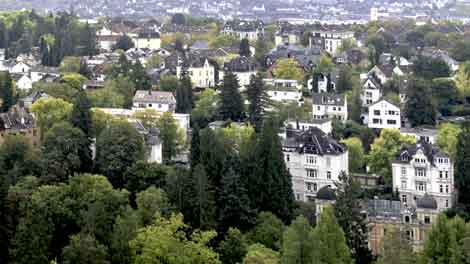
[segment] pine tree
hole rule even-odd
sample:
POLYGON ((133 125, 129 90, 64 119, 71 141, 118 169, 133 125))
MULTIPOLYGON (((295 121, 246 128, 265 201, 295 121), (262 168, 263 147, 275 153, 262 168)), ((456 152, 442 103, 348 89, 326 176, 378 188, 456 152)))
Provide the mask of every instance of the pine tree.
POLYGON ((190 155, 190 160, 191 168, 197 167, 195 166, 200 163, 200 129, 197 125, 193 127, 192 134, 191 142, 190 155))
POLYGON ((408 90, 408 94, 407 95, 408 99, 405 106, 405 112, 406 116, 413 127, 423 125, 435 125, 436 121, 436 108, 432 100, 432 95, 428 87, 427 83, 422 80, 413 80, 408 90))
POLYGON ((191 199, 190 205, 192 213, 190 214, 193 219, 189 218, 193 222, 193 227, 202 229, 207 230, 216 227, 216 213, 214 191, 214 187, 209 180, 205 169, 202 164, 198 164, 193 170, 191 174, 191 179, 189 182, 190 186, 189 187, 193 189, 192 192, 194 195, 191 199))
POLYGON ((137 62, 133 65, 131 78, 134 83, 137 90, 151 90, 152 86, 150 77, 149 77, 145 71, 144 67, 142 65, 138 59, 137 62))
POLYGON ((347 65, 340 67, 340 68, 338 80, 336 86, 336 92, 340 93, 344 93, 352 89, 353 88, 352 81, 351 82, 352 77, 351 68, 348 66, 347 65))
POLYGON ((179 113, 190 113, 192 109, 194 103, 193 99, 192 88, 191 79, 187 76, 183 76, 179 83, 179 84, 176 90, 176 112, 179 113))
POLYGON ((0 91, 1 109, 0 107, 1 112, 7 112, 10 108, 10 107, 14 105, 15 101, 13 86, 12 80, 9 72, 0 72, 0 91))
POLYGON ((251 123, 254 127, 257 132, 261 131, 262 126, 264 117, 266 113, 266 109, 270 104, 268 95, 265 89, 263 81, 263 77, 260 73, 255 76, 252 76, 250 83, 247 90, 247 95, 249 103, 248 111, 249 119, 251 123))
POLYGON ((240 45, 239 52, 240 56, 250 57, 251 56, 251 52, 249 43, 248 39, 245 38, 241 40, 240 45))
POLYGON ((319 220, 314 230, 314 236, 317 246, 315 247, 316 257, 315 259, 320 263, 329 264, 351 264, 351 254, 346 242, 345 236, 335 217, 333 207, 327 207, 321 212, 319 220))
POLYGON ((221 89, 220 112, 223 120, 227 120, 240 121, 243 117, 243 100, 240 94, 239 89, 240 88, 237 77, 231 72, 227 72, 224 76, 224 80, 221 89))
POLYGON ((81 172, 90 172, 93 166, 91 146, 94 136, 92 120, 91 107, 91 103, 86 93, 82 90, 77 93, 73 107, 70 121, 73 126, 81 130, 85 136, 86 140, 80 143, 84 145, 79 149, 80 153, 79 153, 81 168, 80 167, 81 172))
POLYGON ((92 73, 90 69, 88 67, 86 60, 81 60, 80 63, 79 74, 89 79, 93 78, 92 77, 92 73))
POLYGON ((470 212, 470 121, 466 121, 463 125, 461 131, 458 136, 458 141, 456 149, 455 172, 455 176, 456 186, 459 192, 459 202, 463 205, 467 212, 470 212))
POLYGON ((354 181, 352 177, 348 177, 344 172, 340 176, 340 181, 342 182, 337 183, 337 200, 335 206, 335 215, 346 236, 346 242, 351 251, 351 255, 357 264, 365 264, 373 262, 373 257, 368 247, 368 228, 364 218, 359 211, 360 205, 359 203, 360 187, 357 182, 354 181))
POLYGON ((251 165, 253 168, 247 179, 247 189, 254 207, 261 211, 270 211, 286 223, 290 222, 293 214, 294 204, 294 197, 292 187, 291 176, 286 167, 283 156, 282 149, 279 137, 277 133, 278 129, 274 120, 267 120, 264 125, 263 129, 254 151, 255 155, 251 165))
POLYGON ((313 230, 310 225, 307 219, 302 216, 298 216, 286 230, 283 235, 282 254, 281 263, 286 264, 296 264, 317 263, 321 262, 315 262, 315 252, 316 242, 314 237, 313 230))
POLYGON ((247 245, 243 238, 243 234, 238 229, 234 228, 230 228, 227 233, 224 240, 220 243, 218 251, 220 252, 222 263, 227 264, 234 264, 241 263, 243 258, 247 252, 247 245))

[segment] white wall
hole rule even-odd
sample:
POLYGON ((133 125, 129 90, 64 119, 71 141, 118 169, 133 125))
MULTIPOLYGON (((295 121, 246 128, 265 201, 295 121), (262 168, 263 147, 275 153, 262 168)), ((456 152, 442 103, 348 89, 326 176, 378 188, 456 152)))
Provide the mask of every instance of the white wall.
POLYGON ((381 101, 374 104, 369 107, 368 120, 368 128, 375 128, 379 129, 388 128, 399 129, 401 126, 401 116, 400 109, 394 105, 384 100, 381 101))

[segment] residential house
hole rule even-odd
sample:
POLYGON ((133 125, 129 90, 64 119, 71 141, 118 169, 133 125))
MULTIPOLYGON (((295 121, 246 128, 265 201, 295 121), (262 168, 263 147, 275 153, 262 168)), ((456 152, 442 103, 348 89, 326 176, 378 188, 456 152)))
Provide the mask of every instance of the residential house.
POLYGON ((367 123, 369 128, 380 129, 388 128, 393 129, 400 129, 401 125, 401 111, 399 106, 393 102, 385 98, 383 98, 369 106, 368 110, 368 116, 367 123))
POLYGON ((266 87, 267 93, 272 101, 279 102, 292 102, 299 103, 302 99, 302 93, 301 89, 302 87, 297 80, 273 79, 262 79, 266 87))
POLYGON ((261 20, 251 21, 234 20, 232 21, 226 22, 222 31, 223 34, 233 36, 241 40, 246 38, 250 41, 255 41, 264 36, 265 32, 264 24, 261 20))
POLYGON ((31 68, 31 67, 28 63, 21 61, 17 61, 19 62, 14 63, 10 66, 9 71, 12 74, 22 74, 29 73, 31 68))
POLYGON ((339 143, 317 128, 312 128, 308 130, 299 132, 293 131, 287 131, 287 138, 282 141, 282 145, 286 166, 292 177, 292 182, 295 199, 301 201, 313 201, 319 190, 326 186, 334 188, 335 182, 339 181, 340 173, 348 171, 348 152, 347 148, 344 144, 339 143))
POLYGON ((314 32, 314 34, 319 34, 324 40, 324 49, 329 53, 332 55, 335 55, 339 53, 340 49, 344 42, 349 41, 355 41, 354 36, 354 32, 350 31, 325 31, 323 32, 314 32))
POLYGON ((14 105, 8 112, 4 113, 0 113, 0 146, 4 142, 6 135, 21 135, 25 136, 32 146, 39 146, 40 140, 40 130, 36 123, 36 119, 32 113, 30 113, 28 109, 22 106, 18 105, 14 105))
POLYGON ((342 121, 346 121, 348 117, 347 103, 346 96, 341 94, 320 93, 316 93, 312 95, 312 111, 313 119, 329 119, 333 118, 342 121))
POLYGON ((33 88, 33 83, 30 77, 26 74, 23 74, 16 82, 16 86, 19 90, 23 91, 27 91, 33 88))
POLYGON ((151 109, 155 110, 159 112, 174 112, 176 107, 176 100, 172 93, 170 92, 143 90, 137 90, 133 99, 133 109, 151 109))
POLYGON ((406 135, 407 135, 415 137, 416 141, 422 141, 431 144, 436 144, 438 134, 438 130, 434 128, 425 128, 420 127, 416 128, 400 128, 400 133, 406 135))
POLYGON ((178 63, 176 70, 176 75, 179 79, 185 72, 191 79, 192 83, 194 87, 201 88, 214 87, 216 84, 216 71, 215 62, 211 61, 207 57, 191 56, 189 58, 185 59, 182 63, 178 63))
POLYGON ((239 56, 224 64, 223 72, 219 72, 219 80, 222 80, 225 72, 231 72, 238 77, 239 84, 242 89, 247 87, 250 83, 251 77, 257 74, 257 70, 258 66, 252 59, 244 56, 239 56))
POLYGON ((87 80, 83 82, 82 88, 85 90, 92 89, 90 90, 103 89, 105 86, 105 82, 100 80, 87 80))
POLYGON ((33 91, 33 92, 27 96, 22 98, 19 100, 20 104, 24 106, 25 108, 29 109, 34 103, 40 99, 47 99, 52 98, 52 97, 43 91, 37 91, 33 91))
POLYGON ((30 73, 31 79, 33 83, 43 80, 46 76, 50 76, 52 77, 59 78, 60 76, 59 68, 57 67, 50 67, 39 65, 35 65, 37 66, 32 67, 30 71, 30 73))
POLYGON ((334 75, 330 74, 319 74, 319 76, 317 76, 317 90, 313 91, 313 82, 314 82, 313 78, 308 80, 307 87, 309 90, 315 93, 327 93, 336 90, 336 84, 334 79, 334 75), (330 85, 330 87, 327 86, 330 85))
POLYGON ((146 154, 147 162, 152 163, 156 163, 161 164, 163 161, 163 153, 162 142, 159 137, 159 133, 158 129, 152 128, 149 129, 144 126, 140 120, 130 119, 129 121, 143 137, 146 149, 146 154))
POLYGON ((326 134, 330 135, 332 132, 332 120, 328 119, 311 119, 307 120, 299 119, 288 119, 285 123, 286 128, 291 130, 306 131, 310 129, 311 128, 317 128, 324 132, 326 134))
POLYGON ((382 85, 380 81, 374 74, 368 74, 366 79, 363 82, 362 87, 363 87, 361 95, 361 99, 363 107, 367 107, 376 102, 383 96, 382 91, 382 85))
POLYGON ((419 140, 419 142, 408 147, 403 148, 392 163, 393 185, 393 189, 398 191, 402 203, 414 207, 422 206, 423 198, 432 202, 432 208, 440 212, 452 207, 455 198, 454 179, 454 171, 453 162, 450 157, 436 146, 419 140))
POLYGON ((137 36, 133 38, 133 41, 136 48, 141 49, 157 50, 161 48, 161 42, 160 33, 154 30, 146 29, 138 32, 137 36))

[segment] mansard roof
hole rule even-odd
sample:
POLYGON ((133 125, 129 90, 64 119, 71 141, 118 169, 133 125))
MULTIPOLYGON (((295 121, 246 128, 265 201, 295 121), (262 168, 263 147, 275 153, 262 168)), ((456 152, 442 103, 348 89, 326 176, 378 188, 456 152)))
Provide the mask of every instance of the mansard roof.
POLYGON ((306 131, 288 131, 287 138, 283 142, 283 147, 289 149, 293 149, 300 153, 320 155, 336 155, 344 153, 348 150, 345 144, 339 143, 319 129, 315 127, 313 127, 306 131))

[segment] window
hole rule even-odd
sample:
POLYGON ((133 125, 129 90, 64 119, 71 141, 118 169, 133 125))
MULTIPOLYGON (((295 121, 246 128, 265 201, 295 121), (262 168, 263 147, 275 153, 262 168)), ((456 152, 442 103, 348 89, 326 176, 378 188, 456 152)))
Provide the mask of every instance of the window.
POLYGON ((162 108, 162 105, 160 104, 157 105, 158 108, 162 108))
POLYGON ((422 168, 416 168, 415 171, 415 176, 420 177, 426 177, 426 170, 422 168))
POLYGON ((407 172, 407 168, 405 167, 401 167, 401 174, 402 176, 406 176, 407 172))
POLYGON ((405 216, 405 223, 409 223, 410 221, 410 217, 409 216, 405 216))
POLYGON ((312 183, 306 183, 307 189, 308 191, 312 191, 312 183))
POLYGON ((448 208, 449 206, 449 202, 446 198, 445 203, 445 207, 448 208))
POLYGON ((311 164, 316 164, 316 157, 314 156, 309 156, 311 155, 307 156, 306 157, 306 163, 311 164))
POLYGON ((395 115, 395 111, 388 111, 388 114, 391 115, 395 115))
POLYGON ((426 184, 423 182, 416 182, 416 190, 419 191, 426 191, 426 184))
POLYGON ((328 157, 326 159, 326 165, 328 168, 331 167, 331 159, 332 158, 328 157))
POLYGON ((289 162, 290 160, 290 155, 289 154, 285 154, 286 161, 289 162))
POLYGON ((431 222, 430 217, 429 216, 425 216, 424 219, 424 223, 426 224, 430 224, 431 222))
POLYGON ((296 196, 296 200, 302 200, 300 198, 300 194, 297 193, 296 196))
POLYGON ((341 107, 338 107, 338 111, 341 111, 341 107))
POLYGON ((331 172, 329 171, 327 171, 327 179, 331 179, 331 172))
POLYGON ((380 110, 374 110, 374 115, 380 115, 380 110))
POLYGON ((407 182, 406 181, 402 181, 401 184, 401 189, 405 190, 406 188, 407 190, 407 182))
POLYGON ((308 169, 306 170, 307 172, 307 177, 316 178, 317 178, 318 172, 317 174, 317 170, 312 169, 308 169))
POLYGON ((318 188, 316 187, 318 187, 317 184, 318 183, 313 183, 313 190, 316 192, 318 188))
POLYGON ((395 125, 396 124, 396 120, 387 120, 387 124, 393 125, 391 124, 395 125))
POLYGON ((448 171, 445 171, 445 177, 447 180, 448 176, 448 171))
POLYGON ((317 106, 317 110, 320 111, 321 109, 321 107, 319 106, 317 106))
POLYGON ((406 195, 402 195, 401 198, 401 199, 403 203, 407 203, 407 196, 406 195))
POLYGON ((443 185, 440 185, 439 189, 441 194, 442 192, 443 194, 443 185))
POLYGON ((449 185, 446 185, 445 189, 446 187, 446 193, 449 193, 449 185))
POLYGON ((443 171, 439 171, 439 178, 442 179, 443 177, 443 171))
POLYGON ((333 111, 336 111, 336 107, 333 107, 333 111))
POLYGON ((380 119, 374 118, 373 121, 374 124, 382 124, 382 120, 380 119))

